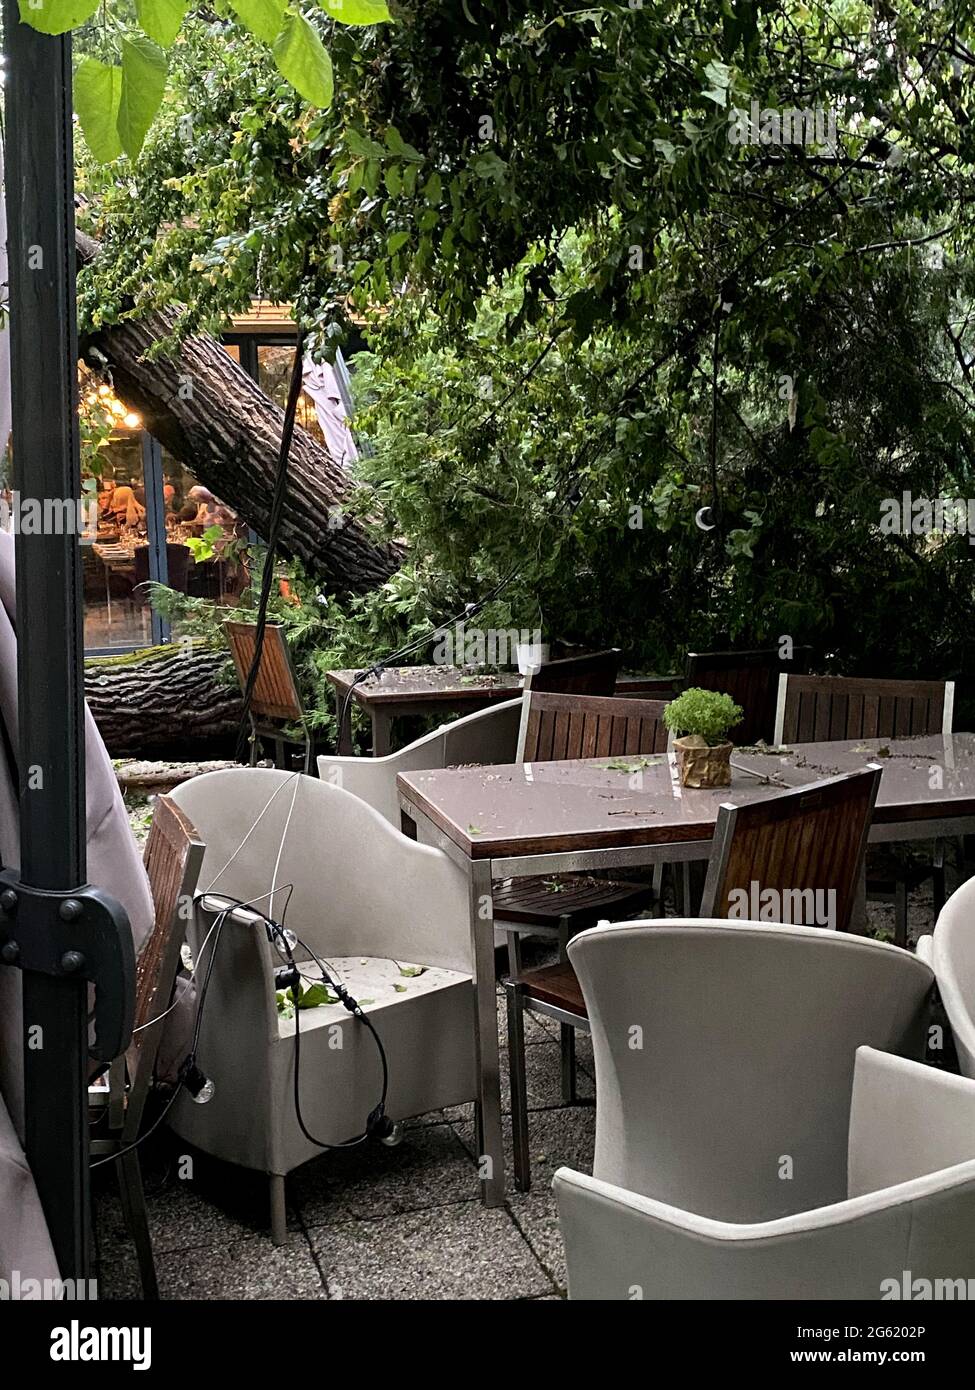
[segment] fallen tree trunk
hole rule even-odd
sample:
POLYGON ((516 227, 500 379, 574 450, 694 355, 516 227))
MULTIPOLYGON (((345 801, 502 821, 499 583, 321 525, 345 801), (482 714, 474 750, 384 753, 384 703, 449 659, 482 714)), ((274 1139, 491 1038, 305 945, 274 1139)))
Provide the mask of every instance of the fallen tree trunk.
POLYGON ((85 663, 85 696, 109 752, 113 758, 160 756, 212 756, 221 745, 230 755, 242 714, 240 690, 228 652, 216 648, 170 644, 116 656, 88 658, 85 663))
MULTIPOLYGON (((268 534, 274 480, 284 414, 214 338, 204 334, 185 340, 175 354, 148 361, 148 353, 156 343, 172 334, 176 313, 159 311, 107 326, 81 340, 82 359, 98 373, 109 369, 118 396, 141 414, 149 432, 200 481, 262 535, 268 534)), ((349 476, 314 439, 296 427, 291 448, 288 491, 280 534, 281 552, 301 561, 330 592, 364 593, 378 586, 399 566, 402 552, 375 543, 357 520, 347 517, 342 509, 350 491, 349 476)), ((97 258, 99 245, 80 231, 75 236, 80 266, 97 258)))

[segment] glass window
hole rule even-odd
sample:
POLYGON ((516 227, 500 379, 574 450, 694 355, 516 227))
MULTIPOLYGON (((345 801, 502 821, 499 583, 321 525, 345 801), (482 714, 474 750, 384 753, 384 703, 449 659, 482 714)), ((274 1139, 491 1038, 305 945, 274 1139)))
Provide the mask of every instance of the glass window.
POLYGON ((148 543, 142 431, 135 429, 114 435, 100 451, 101 473, 97 481, 99 518, 96 537, 83 536, 81 547, 84 599, 84 641, 87 648, 143 646, 151 641, 151 614, 144 591, 136 587, 148 578, 148 543))
POLYGON ((225 605, 235 605, 248 582, 247 557, 240 553, 240 542, 247 540, 247 527, 233 510, 218 498, 166 450, 162 450, 163 498, 170 588, 199 597, 205 597, 225 605))
MULTIPOLYGON (((294 346, 286 344, 276 345, 261 343, 258 347, 258 383, 264 391, 283 410, 286 406, 289 386, 294 358, 294 346)), ((314 402, 303 390, 299 397, 296 419, 296 423, 319 443, 325 446, 325 439, 317 417, 314 402)))

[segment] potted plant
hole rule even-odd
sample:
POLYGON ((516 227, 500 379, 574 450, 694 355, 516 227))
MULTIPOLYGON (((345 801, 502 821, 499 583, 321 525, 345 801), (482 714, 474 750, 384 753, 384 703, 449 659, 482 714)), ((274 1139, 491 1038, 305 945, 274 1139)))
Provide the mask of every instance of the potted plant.
POLYGON ((729 786, 731 782, 730 758, 733 746, 726 734, 743 718, 743 710, 729 695, 692 686, 665 707, 663 717, 668 730, 682 737, 676 738, 674 746, 681 785, 692 788, 729 786))

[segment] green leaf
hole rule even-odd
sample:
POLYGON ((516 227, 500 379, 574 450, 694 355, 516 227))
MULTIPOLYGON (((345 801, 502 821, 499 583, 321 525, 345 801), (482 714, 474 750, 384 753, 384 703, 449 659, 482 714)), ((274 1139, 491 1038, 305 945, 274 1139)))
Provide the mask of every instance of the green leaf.
POLYGON ((320 0, 322 7, 332 18, 346 25, 371 25, 384 22, 391 22, 391 16, 384 0, 320 0))
POLYGON ((365 136, 354 128, 350 128, 345 133, 345 142, 351 153, 367 158, 386 159, 386 150, 378 142, 365 136))
POLYGON ((19 0, 20 20, 37 31, 50 35, 58 35, 78 27, 91 17, 97 11, 100 0, 42 0, 35 6, 28 0, 19 0))
POLYGON ((423 157, 415 147, 404 140, 396 128, 390 125, 385 134, 386 145, 393 154, 413 162, 422 162, 423 157))
POLYGON ((118 133, 117 122, 122 83, 122 69, 89 57, 80 64, 74 76, 73 91, 74 108, 89 148, 98 162, 109 163, 121 155, 123 147, 118 133))
POLYGON ((302 1010, 340 1002, 338 996, 332 993, 324 983, 316 983, 307 987, 300 996, 297 1006, 302 1010))
POLYGON ((309 104, 326 109, 331 103, 333 92, 333 73, 331 60, 318 35, 306 19, 300 13, 289 16, 273 45, 274 60, 279 72, 309 104))
POLYGON ((399 231, 392 234, 388 240, 387 245, 387 251, 389 255, 394 255, 408 243, 410 239, 410 234, 406 231, 399 231))
POLYGON ((189 0, 136 0, 136 11, 141 26, 147 35, 164 48, 170 47, 178 34, 189 5, 189 0))
POLYGON ((230 0, 231 6, 244 26, 258 39, 268 44, 273 44, 281 30, 285 11, 285 0, 230 0))
POLYGON ((133 161, 138 157, 146 135, 159 109, 165 91, 168 67, 165 53, 149 39, 138 37, 122 37, 122 73, 121 94, 117 122, 118 133, 125 151, 133 161))

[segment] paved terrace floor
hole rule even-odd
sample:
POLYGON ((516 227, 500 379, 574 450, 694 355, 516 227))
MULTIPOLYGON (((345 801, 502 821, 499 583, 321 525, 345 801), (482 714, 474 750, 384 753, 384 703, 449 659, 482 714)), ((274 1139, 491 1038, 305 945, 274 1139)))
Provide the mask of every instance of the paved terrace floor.
MULTIPOLYGON (((591 1173, 595 1116, 591 1042, 586 1034, 577 1035, 580 1104, 566 1108, 560 1099, 558 1025, 550 1019, 528 1015, 526 1031, 533 1188, 524 1195, 509 1187, 504 1207, 489 1211, 479 1204, 472 1104, 410 1121, 403 1144, 394 1150, 375 1144, 314 1159, 287 1179, 289 1243, 276 1248, 269 1239, 266 1178, 194 1153, 192 1178, 180 1177, 180 1158, 188 1147, 163 1129, 146 1144, 143 1166, 161 1296, 168 1299, 536 1300, 565 1297, 564 1258, 551 1182, 554 1171, 565 1164, 591 1173)), ((100 1294, 107 1300, 141 1298, 134 1252, 124 1227, 114 1178, 107 1164, 95 1174, 100 1294)), ((931 929, 930 887, 911 897, 911 931, 931 929)), ((871 932, 891 939, 893 908, 869 904, 871 932)), ((498 994, 504 1110, 509 1113, 504 1001, 498 994)), ((510 1120, 505 1120, 510 1175, 510 1120)))

